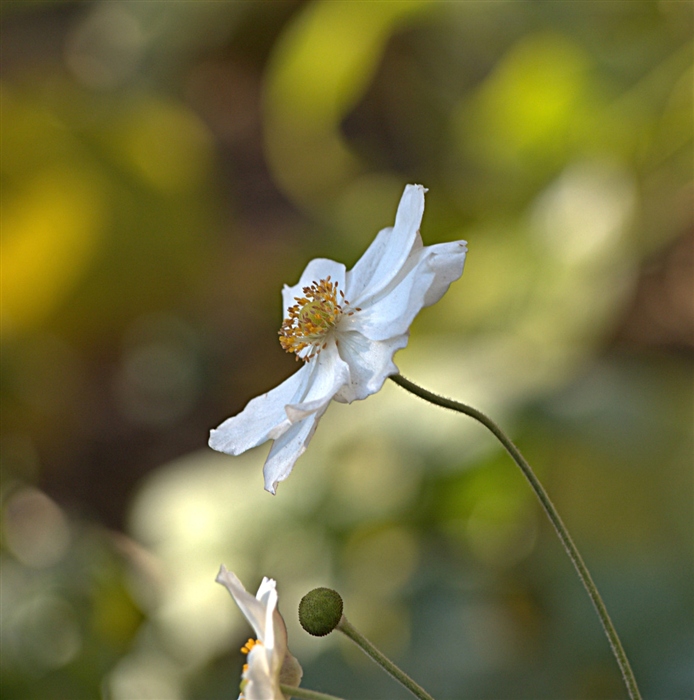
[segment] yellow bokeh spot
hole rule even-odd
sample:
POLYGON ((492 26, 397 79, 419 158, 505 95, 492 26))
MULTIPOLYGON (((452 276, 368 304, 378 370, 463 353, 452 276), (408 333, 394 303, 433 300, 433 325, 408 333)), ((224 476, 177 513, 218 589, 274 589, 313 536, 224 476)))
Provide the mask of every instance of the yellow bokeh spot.
POLYGON ((462 135, 467 143, 467 149, 483 159, 498 163, 509 163, 529 157, 543 157, 559 155, 569 142, 573 131, 584 117, 589 95, 587 59, 580 48, 561 35, 543 34, 529 37, 514 47, 482 86, 471 102, 462 106, 462 135))
POLYGON ((213 152, 212 139, 205 125, 191 112, 179 105, 156 99, 143 99, 141 103, 133 105, 116 123, 109 146, 115 155, 132 172, 151 187, 164 192, 177 192, 196 187, 204 181, 210 167, 213 152))
POLYGON ((66 166, 46 168, 5 195, 2 218, 2 322, 3 338, 8 338, 42 322, 68 295, 93 257, 103 228, 104 208, 102 192, 97 180, 89 173, 66 166))

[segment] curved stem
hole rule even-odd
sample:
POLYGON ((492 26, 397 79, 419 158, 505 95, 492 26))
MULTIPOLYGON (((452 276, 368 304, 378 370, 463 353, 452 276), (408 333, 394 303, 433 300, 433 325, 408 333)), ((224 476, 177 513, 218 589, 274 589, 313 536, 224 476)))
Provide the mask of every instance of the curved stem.
POLYGON ((412 679, 385 656, 368 640, 351 625, 343 614, 343 616, 335 629, 339 630, 355 642, 363 651, 414 695, 421 700, 435 700, 431 696, 412 679))
POLYGON ((342 699, 332 695, 326 694, 316 691, 310 690, 306 688, 292 686, 284 684, 280 684, 280 689, 285 696, 293 698, 298 698, 306 700, 342 700, 342 699))
POLYGON ((554 528, 596 610, 621 672, 631 700, 641 700, 641 696, 632 670, 623 647, 602 599, 578 550, 544 488, 537 478, 532 469, 518 449, 493 420, 476 409, 456 401, 437 395, 422 388, 400 375, 393 375, 389 378, 409 392, 435 405, 468 415, 489 429, 502 444, 526 477, 554 528))

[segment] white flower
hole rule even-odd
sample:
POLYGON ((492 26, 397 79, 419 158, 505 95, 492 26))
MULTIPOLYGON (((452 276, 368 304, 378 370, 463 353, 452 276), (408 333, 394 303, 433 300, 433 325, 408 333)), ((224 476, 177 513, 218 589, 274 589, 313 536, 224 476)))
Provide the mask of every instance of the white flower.
POLYGON ((274 441, 264 467, 265 489, 274 494, 278 483, 288 477, 296 460, 304 451, 331 399, 346 403, 365 398, 379 391, 387 377, 398 372, 392 355, 407 345, 410 324, 421 309, 438 301, 452 283, 462 275, 467 248, 465 240, 423 247, 419 229, 424 209, 425 188, 420 185, 407 185, 397 209, 394 227, 382 230, 361 258, 349 272, 343 264, 326 259, 314 259, 307 265, 297 285, 283 288, 284 321, 280 330, 280 342, 285 349, 305 361, 301 368, 276 388, 250 401, 241 413, 226 420, 210 434, 209 446, 235 456, 270 439, 274 441))
POLYGON ((248 654, 247 663, 244 667, 239 700, 286 700, 280 689, 280 683, 298 687, 303 673, 301 667, 296 659, 287 649, 287 633, 284 621, 277 609, 278 596, 275 581, 264 577, 255 597, 248 593, 237 577, 222 565, 215 580, 226 587, 253 628, 258 639, 248 641, 242 650, 248 654))

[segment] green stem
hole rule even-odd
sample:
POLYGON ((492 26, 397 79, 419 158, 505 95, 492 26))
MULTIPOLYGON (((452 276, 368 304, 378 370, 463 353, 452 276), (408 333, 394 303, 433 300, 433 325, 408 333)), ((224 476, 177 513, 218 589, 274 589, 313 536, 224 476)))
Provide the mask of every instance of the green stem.
POLYGON ((343 700, 335 696, 307 689, 307 688, 298 687, 280 684, 280 689, 285 696, 293 698, 300 698, 306 700, 343 700))
POLYGON ((422 388, 400 375, 393 375, 389 378, 409 392, 435 405, 468 415, 489 429, 502 444, 528 480, 557 534, 596 610, 621 672, 631 700, 641 700, 641 696, 632 670, 623 647, 602 599, 578 550, 544 488, 535 475, 533 471, 518 449, 493 420, 480 411, 459 402, 437 395, 422 388))
POLYGON ((421 700, 435 700, 431 696, 412 679, 385 656, 368 640, 351 625, 343 615, 336 628, 342 632, 356 643, 363 651, 414 695, 421 700))

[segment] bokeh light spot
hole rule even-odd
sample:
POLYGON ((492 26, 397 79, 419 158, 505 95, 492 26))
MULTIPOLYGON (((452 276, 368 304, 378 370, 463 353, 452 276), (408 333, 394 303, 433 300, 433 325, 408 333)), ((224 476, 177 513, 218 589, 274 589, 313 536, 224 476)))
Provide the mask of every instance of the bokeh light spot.
POLYGON ((59 506, 43 492, 30 486, 19 490, 10 496, 3 510, 3 535, 6 546, 18 560, 27 566, 35 568, 45 568, 57 563, 65 554, 70 544, 70 530, 67 520, 59 506))

